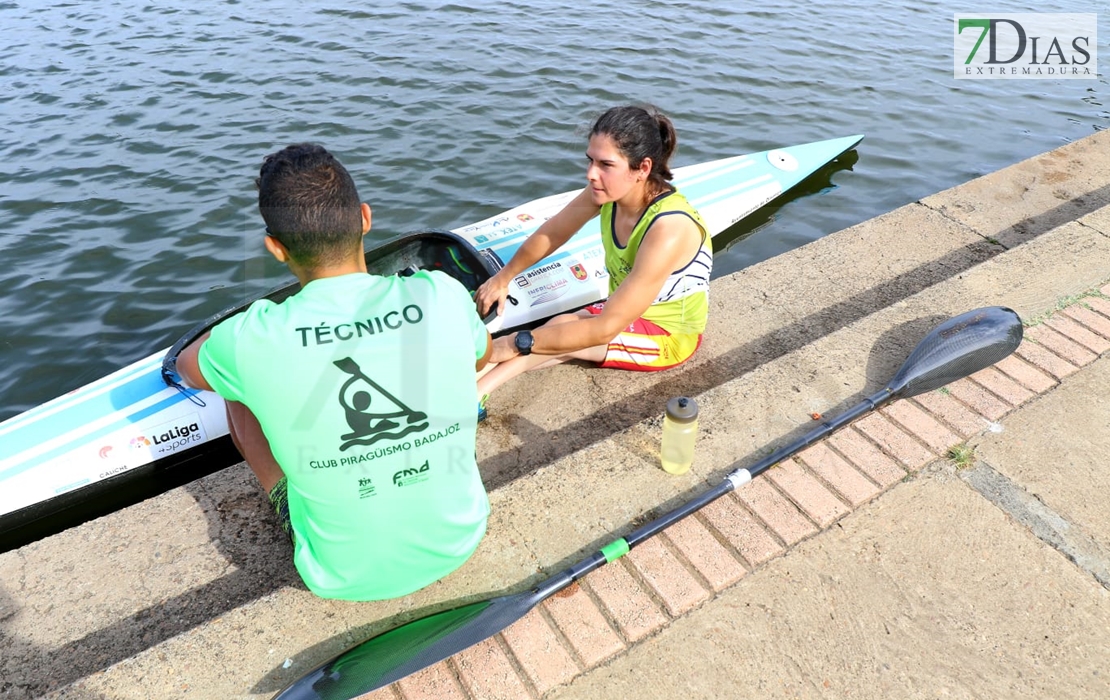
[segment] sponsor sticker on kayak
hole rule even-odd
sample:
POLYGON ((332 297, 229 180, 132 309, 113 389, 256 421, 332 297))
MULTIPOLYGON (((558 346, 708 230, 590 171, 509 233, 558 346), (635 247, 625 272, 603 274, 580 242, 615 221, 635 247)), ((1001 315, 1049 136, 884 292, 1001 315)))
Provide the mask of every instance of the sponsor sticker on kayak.
POLYGON ((208 439, 204 429, 203 423, 197 413, 190 413, 152 427, 133 437, 130 441, 130 448, 136 450, 148 450, 153 453, 161 455, 170 454, 193 445, 204 442, 208 439))
POLYGON ((540 287, 531 289, 526 293, 532 307, 552 301, 561 297, 566 294, 568 283, 566 279, 556 279, 540 287))
POLYGON ((959 79, 1098 79, 1097 42, 1097 15, 1093 13, 996 13, 970 14, 956 13, 953 20, 954 50, 954 78, 959 79))

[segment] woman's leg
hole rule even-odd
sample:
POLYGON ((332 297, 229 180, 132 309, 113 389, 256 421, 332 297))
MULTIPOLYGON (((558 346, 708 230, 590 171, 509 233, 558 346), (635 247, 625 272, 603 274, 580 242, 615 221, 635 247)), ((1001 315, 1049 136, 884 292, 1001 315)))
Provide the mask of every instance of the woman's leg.
MULTIPOLYGON (((531 354, 518 356, 493 366, 487 366, 479 376, 478 383, 478 395, 482 396, 490 393, 509 380, 527 371, 549 367, 574 359, 579 359, 599 363, 604 361, 608 345, 600 345, 556 356, 531 354)), ((588 311, 583 310, 573 314, 566 314, 554 317, 542 327, 548 327, 576 320, 581 317, 591 317, 588 311)))
POLYGON ((284 472, 274 457, 267 440, 256 417, 246 406, 239 402, 227 401, 226 405, 229 430, 234 444, 247 463, 267 494, 284 476, 284 472))

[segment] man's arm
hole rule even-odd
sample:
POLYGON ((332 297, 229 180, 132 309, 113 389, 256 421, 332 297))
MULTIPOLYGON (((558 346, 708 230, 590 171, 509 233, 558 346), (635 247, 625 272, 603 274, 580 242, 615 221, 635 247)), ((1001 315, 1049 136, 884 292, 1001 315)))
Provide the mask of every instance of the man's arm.
POLYGON ((488 364, 492 351, 492 337, 487 330, 486 337, 486 348, 483 356, 478 359, 476 363, 476 371, 480 371, 488 364))
POLYGON ((212 387, 204 377, 200 370, 198 357, 201 346, 208 338, 211 332, 207 332, 184 348, 177 357, 176 366, 177 372, 187 386, 197 389, 213 391, 212 387))

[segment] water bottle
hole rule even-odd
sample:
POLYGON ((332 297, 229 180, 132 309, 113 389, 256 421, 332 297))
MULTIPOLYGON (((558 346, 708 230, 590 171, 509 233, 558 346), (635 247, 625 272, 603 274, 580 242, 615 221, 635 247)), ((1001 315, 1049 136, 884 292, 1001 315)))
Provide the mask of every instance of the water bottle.
POLYGON ((668 401, 664 418, 661 451, 661 462, 664 470, 673 474, 682 474, 689 470, 693 460, 697 429, 698 407, 694 399, 687 397, 676 397, 668 401))

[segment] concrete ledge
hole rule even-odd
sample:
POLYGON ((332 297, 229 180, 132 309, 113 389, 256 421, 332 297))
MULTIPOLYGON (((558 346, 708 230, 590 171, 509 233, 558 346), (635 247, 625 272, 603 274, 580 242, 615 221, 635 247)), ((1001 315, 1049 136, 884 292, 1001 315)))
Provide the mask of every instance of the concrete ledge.
POLYGON ((1067 222, 1076 220, 1110 203, 1110 165, 1105 156, 1110 144, 1110 132, 1100 131, 1090 136, 1044 154, 1026 160, 997 172, 923 199, 922 204, 962 223, 1009 248, 1015 247, 1067 222))

